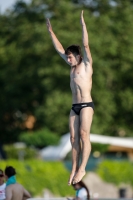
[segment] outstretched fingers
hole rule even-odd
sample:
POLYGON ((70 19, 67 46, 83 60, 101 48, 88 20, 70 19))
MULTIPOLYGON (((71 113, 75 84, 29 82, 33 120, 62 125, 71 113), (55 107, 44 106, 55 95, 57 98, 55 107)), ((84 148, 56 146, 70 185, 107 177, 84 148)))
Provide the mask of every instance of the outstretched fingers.
POLYGON ((82 25, 84 24, 83 12, 84 12, 82 9, 81 14, 80 20, 82 25))
POLYGON ((52 27, 49 19, 47 17, 46 22, 46 23, 48 31, 51 31, 52 29, 52 27))

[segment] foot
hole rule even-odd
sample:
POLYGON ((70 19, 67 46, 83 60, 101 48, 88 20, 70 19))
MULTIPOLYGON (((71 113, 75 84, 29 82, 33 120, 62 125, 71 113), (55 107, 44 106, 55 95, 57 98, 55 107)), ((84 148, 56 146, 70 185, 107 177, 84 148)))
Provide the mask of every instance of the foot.
POLYGON ((74 173, 71 173, 70 176, 68 183, 68 185, 72 185, 71 184, 75 175, 75 171, 74 173))
POLYGON ((73 180, 73 184, 75 184, 82 180, 83 176, 86 174, 85 170, 78 170, 78 171, 74 177, 73 180))

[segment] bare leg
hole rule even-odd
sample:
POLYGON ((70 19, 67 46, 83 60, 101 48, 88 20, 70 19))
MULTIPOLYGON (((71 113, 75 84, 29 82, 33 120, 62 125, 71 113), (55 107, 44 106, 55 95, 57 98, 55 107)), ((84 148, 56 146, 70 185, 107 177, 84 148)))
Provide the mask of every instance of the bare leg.
POLYGON ((91 150, 90 137, 89 139, 90 135, 90 131, 93 115, 93 109, 89 107, 85 107, 87 108, 83 108, 80 113, 80 135, 82 143, 82 161, 77 173, 76 174, 74 177, 73 182, 74 184, 78 182, 82 179, 86 172, 85 171, 85 170, 88 160, 91 150))
POLYGON ((79 160, 81 147, 80 146, 80 142, 79 127, 79 116, 74 113, 75 112, 71 110, 70 115, 69 123, 70 133, 70 137, 72 148, 72 169, 68 183, 68 185, 72 185, 71 184, 75 175, 78 170, 79 166, 79 160))

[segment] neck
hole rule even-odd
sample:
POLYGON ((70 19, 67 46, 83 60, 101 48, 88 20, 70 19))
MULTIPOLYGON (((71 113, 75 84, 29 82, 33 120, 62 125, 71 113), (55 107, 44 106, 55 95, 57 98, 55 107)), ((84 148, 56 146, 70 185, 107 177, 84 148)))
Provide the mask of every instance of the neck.
POLYGON ((6 183, 6 187, 7 186, 11 184, 15 184, 16 182, 16 177, 15 176, 11 176, 10 179, 9 177, 6 183))

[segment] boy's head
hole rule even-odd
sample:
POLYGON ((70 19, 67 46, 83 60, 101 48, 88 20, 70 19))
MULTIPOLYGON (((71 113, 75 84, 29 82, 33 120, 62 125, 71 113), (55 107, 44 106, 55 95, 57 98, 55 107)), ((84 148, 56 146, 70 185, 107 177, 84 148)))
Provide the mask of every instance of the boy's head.
POLYGON ((66 48, 68 49, 65 50, 65 54, 68 55, 72 53, 73 54, 76 56, 79 55, 81 56, 81 47, 78 45, 72 45, 66 48))
POLYGON ((73 45, 69 46, 65 51, 65 55, 66 53, 68 63, 72 66, 74 66, 81 63, 82 60, 81 49, 79 45, 73 45))
POLYGON ((9 179, 12 175, 13 177, 16 173, 15 169, 11 166, 7 166, 5 169, 5 174, 9 179))

